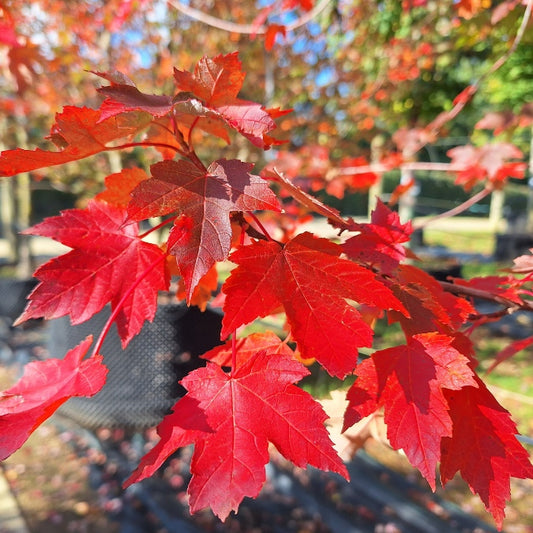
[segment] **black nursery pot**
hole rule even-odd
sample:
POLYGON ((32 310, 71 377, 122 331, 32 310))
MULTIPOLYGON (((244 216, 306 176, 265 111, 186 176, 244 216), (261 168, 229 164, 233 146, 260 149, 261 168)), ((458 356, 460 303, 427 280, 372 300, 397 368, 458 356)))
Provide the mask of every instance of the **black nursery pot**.
POLYGON ((27 303, 26 298, 39 281, 34 278, 26 279, 0 278, 0 316, 7 317, 12 321, 19 317, 23 311, 27 303))
MULTIPOLYGON (((60 407, 59 412, 87 428, 94 429, 101 427, 119 428, 139 430, 157 425, 185 390, 177 382, 192 370, 205 365, 205 361, 197 356, 220 343, 220 336, 222 315, 209 309, 204 312, 195 307, 188 308, 184 305, 167 304, 159 306, 154 321, 145 324, 141 332, 122 350, 120 339, 114 325, 107 336, 101 350, 105 363, 109 370, 106 384, 98 394, 91 398, 72 398, 60 407)), ((51 357, 61 357, 78 344, 89 334, 98 336, 110 314, 108 307, 88 321, 75 327, 71 325, 68 316, 50 321, 48 346, 51 357)))

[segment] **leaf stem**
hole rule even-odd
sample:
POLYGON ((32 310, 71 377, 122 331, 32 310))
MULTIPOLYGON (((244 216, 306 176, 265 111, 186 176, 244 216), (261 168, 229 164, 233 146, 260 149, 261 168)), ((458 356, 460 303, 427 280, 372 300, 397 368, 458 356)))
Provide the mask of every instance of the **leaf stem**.
POLYGON ((266 229, 254 213, 250 211, 246 212, 251 216, 254 221, 259 227, 263 234, 264 234, 268 241, 272 241, 274 240, 270 235, 266 229))
POLYGON ((166 219, 157 225, 151 228, 145 232, 139 235, 139 238, 142 239, 153 232, 154 232, 168 224, 176 220, 177 216, 178 215, 176 215, 166 219))
POLYGON ((118 314, 121 310, 126 300, 137 287, 145 277, 161 263, 166 259, 167 255, 162 255, 150 265, 136 278, 134 282, 125 292, 113 310, 109 318, 106 322, 102 330, 95 346, 92 352, 91 357, 95 356, 99 353, 105 339, 110 329, 118 314))
POLYGON ((186 157, 185 152, 180 148, 176 146, 167 143, 149 142, 130 142, 132 143, 127 143, 120 145, 108 147, 106 145, 105 149, 110 151, 111 150, 119 150, 127 148, 142 147, 146 147, 148 146, 164 148, 172 150, 186 157))
POLYGON ((232 334, 232 357, 231 372, 230 376, 233 377, 236 369, 237 354, 236 339, 236 335, 237 331, 235 329, 232 334))

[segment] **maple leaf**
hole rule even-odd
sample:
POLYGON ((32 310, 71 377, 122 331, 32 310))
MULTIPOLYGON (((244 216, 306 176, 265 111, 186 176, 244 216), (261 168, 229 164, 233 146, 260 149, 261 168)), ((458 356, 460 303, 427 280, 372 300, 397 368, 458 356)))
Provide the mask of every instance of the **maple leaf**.
POLYGON ((36 270, 35 276, 41 281, 29 296, 29 303, 17 323, 32 318, 44 317, 48 319, 69 315, 73 324, 78 324, 88 319, 103 308, 109 301, 114 309, 125 295, 116 321, 118 330, 124 347, 140 330, 145 320, 152 321, 155 315, 158 291, 168 289, 168 281, 165 275, 164 262, 165 254, 157 245, 144 242, 138 237, 138 224, 128 220, 125 209, 92 200, 86 209, 71 209, 62 212, 60 216, 51 217, 24 232, 28 234, 46 236, 73 248, 70 252, 49 261, 36 270), (132 291, 132 287, 138 281, 136 276, 144 276, 132 291))
MULTIPOLYGON (((345 185, 355 191, 366 191, 379 180, 378 175, 371 171, 350 173, 348 169, 359 167, 368 167, 368 161, 363 157, 345 157, 340 161, 339 166, 343 171, 343 176, 345 185)), ((327 188, 327 193, 332 194, 327 188)), ((337 197, 342 198, 342 196, 338 196, 337 197)))
POLYGON ((454 3, 454 8, 456 9, 459 16, 467 20, 471 19, 474 16, 484 9, 490 6, 490 2, 488 3, 484 0, 460 0, 454 3))
MULTIPOLYGON (((293 358, 295 355, 294 351, 274 333, 269 330, 264 332, 251 334, 244 338, 237 340, 235 345, 236 355, 236 367, 239 367, 258 352, 263 351, 270 354, 280 353, 293 358)), ((231 340, 225 344, 214 348, 203 354, 201 357, 222 366, 232 367, 232 361, 233 344, 231 340)))
POLYGON ((172 118, 168 116, 160 118, 154 118, 144 136, 143 141, 148 144, 152 144, 157 151, 162 155, 163 159, 173 159, 181 148, 181 146, 177 141, 176 134, 174 130, 175 125, 172 118))
MULTIPOLYGON (((213 58, 203 57, 196 65, 193 73, 174 69, 174 78, 179 91, 191 94, 202 102, 205 107, 218 115, 227 125, 236 130, 251 141, 256 146, 266 149, 275 142, 266 134, 276 127, 273 119, 280 114, 277 110, 268 110, 259 104, 237 98, 245 77, 237 52, 226 55, 220 55, 213 58)), ((197 120, 198 127, 202 127, 202 120, 197 120)), ((202 116, 202 110, 198 117, 202 116)))
POLYGON ((265 40, 264 42, 265 50, 269 51, 273 48, 276 38, 278 34, 284 37, 286 36, 286 28, 284 25, 276 24, 269 24, 266 30, 265 35, 265 40))
POLYGON ((345 417, 345 429, 384 405, 387 436, 392 447, 404 450, 411 464, 420 470, 435 491, 435 470, 440 457, 441 438, 452 436, 452 422, 443 389, 457 390, 467 386, 476 386, 473 372, 469 366, 470 360, 452 347, 453 337, 427 332, 408 339, 408 344, 375 352, 356 371, 358 377, 347 397, 350 402, 345 417))
POLYGON ((97 89, 99 93, 103 94, 106 98, 100 107, 100 117, 99 121, 130 111, 138 110, 147 112, 156 117, 160 117, 169 113, 172 108, 172 97, 164 95, 147 95, 138 90, 134 83, 126 76, 119 72, 100 72, 92 71, 92 73, 111 82, 111 86, 105 86, 97 89))
POLYGON ((467 387, 452 391, 444 390, 453 423, 452 435, 443 439, 441 449, 441 479, 443 486, 459 471, 473 492, 478 494, 500 529, 505 515, 504 509, 506 501, 510 499, 510 477, 523 478, 533 478, 533 466, 530 461, 529 455, 516 438, 518 431, 508 412, 496 400, 480 379, 476 377, 476 387, 467 387))
POLYGON ((146 114, 130 113, 111 118, 100 122, 100 111, 82 107, 66 106, 62 113, 56 114, 56 120, 51 130, 50 138, 61 151, 50 151, 39 149, 34 150, 18 149, 4 151, 0 155, 0 176, 11 176, 18 173, 31 171, 36 169, 58 165, 88 157, 108 149, 109 142, 131 136, 141 130, 149 123, 150 117, 146 114))
POLYGON ((516 340, 507 346, 502 350, 496 354, 494 362, 487 368, 486 372, 489 373, 493 371, 499 364, 508 359, 512 357, 517 353, 523 350, 533 344, 533 337, 526 337, 528 338, 516 340))
POLYGON ((273 443, 282 455, 301 468, 309 464, 319 469, 334 471, 348 478, 346 468, 334 450, 324 424, 327 417, 320 405, 310 395, 293 384, 309 373, 302 364, 282 354, 270 354, 263 350, 255 354, 231 374, 226 374, 215 363, 194 371, 181 382, 189 392, 173 407, 173 413, 165 418, 158 428, 161 440, 142 460, 137 469, 125 482, 126 486, 150 476, 175 449, 191 443, 195 444, 191 465, 192 476, 188 489, 191 513, 209 506, 223 521, 232 510, 236 510, 245 496, 256 497, 265 481, 265 466, 269 459, 268 442, 273 443))
POLYGON ((188 303, 192 295, 194 288, 215 262, 226 259, 230 250, 232 233, 229 215, 233 211, 250 211, 260 209, 280 210, 279 203, 265 180, 250 173, 254 165, 236 160, 222 160, 212 163, 208 169, 202 170, 188 161, 163 161, 151 166, 152 179, 141 182, 132 193, 133 198, 128 210, 130 218, 137 220, 164 215, 178 211, 181 215, 170 232, 168 244, 168 252, 176 256, 180 271, 185 281, 188 303))
POLYGON ((397 312, 393 310, 389 311, 389 321, 399 321, 404 331, 409 337, 417 334, 437 331, 451 336, 461 326, 465 323, 471 314, 475 313, 475 309, 472 304, 465 299, 444 291, 440 283, 427 273, 419 268, 409 265, 402 264, 397 267, 394 281, 391 285, 391 289, 407 310, 408 314, 397 312))
POLYGON ((500 188, 507 177, 523 178, 526 167, 525 163, 508 163, 508 159, 522 158, 524 154, 515 146, 508 143, 493 143, 478 147, 468 145, 456 147, 447 152, 453 166, 465 167, 457 173, 456 183, 463 186, 468 191, 479 182, 485 179, 495 188, 500 188))
POLYGON ((45 65, 45 60, 40 51, 39 47, 30 41, 26 39, 24 44, 18 43, 14 46, 10 48, 7 55, 9 60, 9 69, 17 84, 19 94, 23 94, 30 86, 34 78, 37 78, 39 70, 45 65))
POLYGON ((131 200, 131 192, 139 183, 149 178, 146 172, 140 168, 124 168, 120 172, 109 175, 105 178, 105 183, 106 189, 95 196, 96 200, 106 202, 118 206, 126 208, 131 200))
POLYGON ((386 309, 394 308, 401 312, 405 310, 387 287, 377 279, 371 271, 339 256, 342 251, 341 247, 325 239, 315 237, 308 233, 302 233, 283 246, 273 241, 256 243, 241 247, 229 257, 237 266, 221 288, 225 294, 223 326, 221 336, 226 337, 238 327, 260 317, 268 316, 281 305, 285 311, 292 335, 304 359, 316 358, 333 376, 343 377, 355 368, 358 356, 357 348, 371 345, 373 332, 355 308, 346 301, 348 299, 386 309))
POLYGON ((468 280, 457 278, 453 279, 454 285, 470 288, 492 294, 497 297, 516 304, 521 304, 523 300, 520 295, 520 286, 521 282, 512 276, 486 276, 482 277, 475 277, 468 280))
POLYGON ((55 412, 57 408, 71 397, 76 396, 90 397, 100 391, 106 381, 107 369, 103 364, 101 355, 96 355, 84 360, 83 359, 92 341, 92 337, 88 337, 76 347, 68 352, 63 359, 51 359, 29 363, 25 367, 23 376, 14 386, 0 393, 0 461, 4 459, 20 448, 35 429, 55 412))
POLYGON ((351 229, 359 231, 359 234, 347 240, 343 246, 344 252, 352 259, 374 266, 379 266, 386 273, 392 272, 407 255, 405 247, 401 243, 408 242, 412 231, 412 226, 410 222, 402 224, 397 213, 390 210, 382 201, 378 199, 376 207, 371 216, 370 224, 359 224, 353 223, 351 229))
POLYGON ((477 129, 487 129, 494 130, 494 135, 498 135, 507 129, 516 126, 517 120, 517 116, 511 111, 503 111, 499 112, 490 112, 484 115, 484 117, 478 121, 474 127, 477 129))
MULTIPOLYGON (((218 272, 214 264, 203 277, 199 281, 195 287, 189 302, 189 305, 196 306, 204 312, 207 307, 207 305, 213 294, 218 289, 218 272)), ((176 294, 178 299, 186 299, 186 288, 182 278, 180 277, 176 294)), ((175 266, 177 266, 175 260, 173 260, 175 266)))

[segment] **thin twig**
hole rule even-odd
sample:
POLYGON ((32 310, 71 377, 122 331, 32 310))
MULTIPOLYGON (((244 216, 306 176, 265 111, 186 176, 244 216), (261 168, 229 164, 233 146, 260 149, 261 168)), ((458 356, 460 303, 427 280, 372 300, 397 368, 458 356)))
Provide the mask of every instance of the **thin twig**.
POLYGON ((492 190, 487 188, 484 188, 473 196, 461 204, 449 210, 434 216, 420 223, 413 226, 415 230, 424 228, 428 225, 437 220, 444 218, 449 218, 457 215, 465 211, 483 199, 490 194, 491 194, 492 190))

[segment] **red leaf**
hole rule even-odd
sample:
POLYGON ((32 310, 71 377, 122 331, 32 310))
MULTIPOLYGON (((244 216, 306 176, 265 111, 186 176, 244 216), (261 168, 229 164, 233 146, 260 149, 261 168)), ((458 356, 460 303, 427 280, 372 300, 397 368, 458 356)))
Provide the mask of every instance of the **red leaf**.
POLYGON ((56 114, 56 121, 51 130, 50 138, 61 151, 56 151, 15 149, 2 152, 0 156, 0 176, 9 176, 45 167, 58 165, 84 158, 106 150, 107 144, 116 139, 122 139, 131 135, 144 128, 149 122, 149 116, 130 113, 101 121, 100 111, 87 108, 81 108, 66 106, 62 113, 56 114))
POLYGON ((478 87, 475 85, 469 85, 454 98, 453 103, 454 106, 459 105, 466 105, 477 91, 478 87))
POLYGON ((399 265, 397 272, 397 282, 391 286, 394 293, 408 311, 408 315, 397 313, 393 311, 388 312, 390 321, 396 320, 400 322, 405 333, 409 336, 413 336, 417 334, 437 331, 452 336, 457 329, 464 324, 471 314, 475 313, 475 309, 467 300, 453 295, 444 291, 438 281, 427 273, 420 269, 411 265, 399 265))
POLYGON ((394 308, 400 311, 404 309, 389 289, 376 279, 372 272, 350 261, 339 258, 341 247, 327 240, 314 237, 308 232, 295 237, 283 247, 276 242, 257 242, 249 246, 242 247, 231 255, 230 260, 238 264, 224 284, 223 290, 226 294, 222 334, 223 339, 238 327, 260 317, 268 316, 282 304, 293 336, 297 344, 304 359, 316 358, 330 374, 341 377, 353 371, 357 363, 357 348, 372 345, 372 331, 355 308, 345 300, 349 299, 385 309, 394 308))
MULTIPOLYGON (((479 182, 487 178, 489 182, 501 187, 501 182, 510 175, 517 177, 524 177, 518 173, 519 168, 514 167, 508 168, 508 159, 522 158, 524 154, 515 146, 508 143, 494 143, 476 147, 469 145, 455 147, 447 152, 453 166, 464 167, 464 169, 457 172, 457 176, 456 183, 462 185, 467 191, 479 182)), ((525 164, 523 168, 525 171, 525 164)))
MULTIPOLYGON (((190 299, 189 305, 196 306, 204 312, 207 307, 207 305, 213 294, 218 289, 218 272, 214 264, 200 280, 194 289, 192 296, 190 299)), ((185 285, 181 277, 178 284, 178 289, 176 294, 178 299, 186 299, 186 292, 185 285)), ((176 262, 173 261, 174 265, 177 267, 176 262)))
POLYGON ((25 39, 26 43, 22 44, 19 43, 9 49, 7 54, 9 61, 9 70, 16 81, 19 94, 23 94, 31 85, 32 81, 38 77, 38 73, 40 69, 44 68, 46 62, 44 58, 41 54, 40 48, 29 40, 25 39))
POLYGON ((188 302, 191 299, 194 288, 215 262, 225 260, 230 250, 232 232, 229 216, 231 211, 250 211, 260 209, 280 210, 279 204, 274 194, 263 179, 250 173, 254 165, 235 160, 222 160, 212 163, 206 171, 201 170, 190 162, 181 160, 160 162, 151 166, 152 178, 141 183, 133 192, 133 199, 129 208, 129 216, 136 220, 165 215, 176 211, 183 213, 171 231, 168 243, 169 253, 175 255, 186 286, 188 302))
POLYGON ((512 343, 502 350, 495 355, 495 361, 486 369, 487 373, 492 372, 499 364, 508 359, 512 357, 517 353, 523 350, 533 344, 533 337, 529 337, 513 341, 512 343))
POLYGON ((131 193, 136 186, 141 182, 149 178, 145 171, 140 168, 126 168, 117 173, 111 174, 105 178, 106 189, 95 196, 95 200, 103 201, 126 209, 131 200, 131 193))
MULTIPOLYGON (((179 91, 192 94, 201 101, 209 109, 217 113, 224 122, 232 128, 238 131, 255 145, 267 149, 274 141, 266 134, 276 127, 273 119, 278 113, 274 110, 268 110, 259 104, 237 98, 243 83, 245 75, 241 68, 241 63, 236 52, 224 56, 220 55, 213 58, 203 57, 196 66, 193 74, 175 68, 174 73, 176 85, 179 91)), ((199 121, 199 127, 203 127, 199 121)))
POLYGON ((352 259, 374 266, 378 266, 385 272, 391 273, 406 256, 406 249, 401 243, 409 241, 412 230, 411 222, 402 224, 397 213, 390 210, 382 201, 378 199, 377 205, 371 216, 371 224, 354 224, 353 229, 361 232, 347 240, 343 246, 345 253, 352 259))
POLYGON ((400 198, 409 191, 416 185, 416 181, 414 177, 410 176, 407 182, 403 183, 399 183, 394 189, 391 194, 389 198, 389 206, 393 206, 397 204, 400 198))
POLYGON ((380 405, 384 406, 388 440, 395 449, 403 449, 411 463, 421 472, 435 491, 435 470, 440 457, 441 438, 451 435, 452 423, 448 410, 448 405, 442 390, 447 389, 457 390, 468 385, 475 386, 474 375, 469 366, 469 359, 452 347, 453 338, 435 333, 428 333, 409 338, 407 346, 399 346, 375 352, 363 368, 359 367, 355 373, 363 375, 363 379, 358 378, 348 396, 350 402, 345 419, 345 427, 372 412, 380 405))
POLYGON ((4 20, 0 21, 0 43, 7 46, 12 47, 16 47, 20 46, 19 38, 14 26, 15 22, 8 17, 4 11, 3 16, 4 20))
POLYGON ((522 299, 520 295, 520 281, 511 276, 485 276, 483 277, 475 277, 468 280, 457 278, 453 280, 454 284, 460 286, 467 287, 482 291, 518 304, 522 304, 522 299))
MULTIPOLYGON (((239 367, 247 361, 259 351, 263 351, 267 354, 282 354, 288 357, 294 357, 294 351, 274 333, 270 331, 266 331, 262 333, 254 333, 244 338, 236 340, 236 366, 239 367)), ((232 367, 232 342, 230 339, 226 344, 216 347, 202 355, 201 357, 211 361, 221 366, 232 367)))
POLYGON ((120 72, 99 72, 91 71, 96 75, 105 79, 111 82, 111 86, 100 87, 97 91, 106 96, 106 98, 100 107, 101 116, 99 120, 100 122, 110 117, 123 113, 136 110, 141 111, 145 111, 156 117, 160 117, 170 112, 172 108, 172 98, 165 95, 151 95, 145 94, 139 91, 132 81, 120 72))
POLYGON ((53 414, 58 407, 72 396, 93 396, 104 386, 108 369, 102 364, 102 356, 98 355, 83 360, 92 341, 90 336, 76 347, 68 352, 63 359, 51 359, 29 363, 25 366, 24 375, 13 387, 0 393, 0 460, 3 460, 23 445, 32 432, 43 422, 53 414))
POLYGON ((145 320, 153 320, 157 305, 157 292, 168 288, 163 259, 165 255, 158 246, 139 240, 137 224, 127 220, 126 211, 120 208, 92 200, 86 210, 78 209, 66 210, 59 216, 49 218, 24 233, 50 237, 72 248, 70 252, 51 260, 37 269, 34 275, 41 281, 29 297, 29 304, 17 322, 39 317, 56 318, 69 314, 73 324, 78 324, 88 319, 103 308, 110 301, 113 309, 141 275, 145 276, 123 303, 116 322, 124 347, 140 330, 145 320))
POLYGON ((482 0, 460 0, 454 3, 454 7, 457 11, 459 16, 469 20, 479 12, 486 8, 485 2, 482 0))
POLYGON ((188 489, 191 513, 209 506, 223 521, 232 510, 236 511, 244 496, 256 497, 265 481, 265 466, 269 459, 268 442, 272 442, 284 456, 301 468, 309 464, 323 470, 331 470, 348 478, 347 470, 335 452, 323 423, 327 417, 319 404, 307 393, 292 384, 309 373, 303 365, 284 355, 261 352, 257 353, 231 375, 224 373, 218 366, 209 363, 207 367, 194 371, 182 381, 189 393, 174 406, 174 413, 167 417, 158 428, 162 440, 142 460, 140 465, 125 483, 126 486, 151 475, 176 448, 194 442, 195 448, 191 465, 192 478, 188 489))
POLYGON ((444 486, 459 471, 474 493, 478 494, 500 529, 505 515, 504 511, 506 500, 510 500, 510 477, 533 478, 533 466, 530 462, 529 454, 520 444, 516 437, 517 429, 508 412, 500 406, 481 380, 477 379, 477 387, 468 387, 455 391, 444 391, 453 423, 452 435, 443 439, 441 457, 441 479, 444 486))
POLYGON ((494 130, 494 135, 496 135, 515 125, 517 121, 517 117, 512 111, 504 111, 500 112, 489 112, 480 120, 476 123, 475 128, 478 129, 485 129, 494 130))
POLYGON ((344 169, 343 176, 346 182, 346 186, 347 186, 356 191, 366 191, 379 180, 378 175, 370 171, 361 173, 357 172, 350 174, 348 169, 359 167, 367 167, 369 162, 363 157, 345 157, 340 161, 339 168, 344 169))
POLYGON ((284 25, 274 24, 269 24, 265 33, 265 50, 270 51, 273 47, 277 35, 280 34, 285 37, 286 33, 286 29, 284 25))

